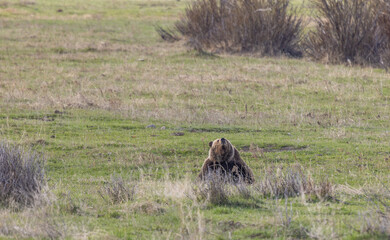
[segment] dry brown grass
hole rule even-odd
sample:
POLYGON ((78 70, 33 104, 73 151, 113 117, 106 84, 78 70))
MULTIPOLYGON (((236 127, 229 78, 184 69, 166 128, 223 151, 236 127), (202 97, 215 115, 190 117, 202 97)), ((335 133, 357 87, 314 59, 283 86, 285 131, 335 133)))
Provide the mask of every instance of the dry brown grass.
POLYGON ((179 209, 181 225, 180 232, 175 234, 178 239, 188 239, 195 240, 206 239, 208 235, 207 234, 207 225, 203 216, 202 215, 198 206, 187 206, 180 203, 179 209))
POLYGON ((228 198, 230 194, 230 185, 229 178, 221 176, 221 174, 209 174, 208 178, 205 181, 194 186, 193 190, 196 197, 198 201, 200 201, 212 204, 223 204, 228 202, 228 198))
POLYGON ((390 236, 390 214, 388 211, 384 211, 379 209, 372 209, 372 210, 361 213, 359 217, 361 221, 360 232, 363 233, 367 233, 377 235, 375 234, 386 236, 390 236))
POLYGON ((362 211, 359 213, 359 217, 357 221, 359 227, 354 230, 364 234, 370 234, 388 238, 390 235, 390 191, 388 187, 381 182, 381 185, 377 187, 365 188, 363 191, 366 199, 368 203, 368 210, 362 211))
POLYGON ((122 203, 134 200, 136 192, 136 182, 132 182, 124 181, 121 176, 111 175, 111 179, 98 191, 100 195, 107 203, 114 204, 122 203))
POLYGON ((314 196, 315 197, 321 200, 325 200, 333 198, 335 186, 327 179, 320 181, 314 181, 310 174, 306 173, 302 166, 297 165, 290 168, 284 169, 277 167, 270 168, 265 170, 261 177, 255 184, 255 190, 263 196, 268 196, 276 198, 283 198, 301 196, 304 200, 306 195, 310 198, 314 196))
POLYGON ((160 204, 150 201, 144 201, 146 202, 141 202, 135 203, 131 205, 131 210, 137 213, 152 215, 163 214, 165 211, 164 206, 163 208, 160 204))
POLYGON ((1 220, 0 227, 0 236, 14 238, 34 238, 57 239, 63 239, 66 235, 66 226, 62 225, 61 222, 57 222, 53 216, 44 211, 31 210, 27 210, 22 213, 20 213, 16 216, 13 214, 3 209, 0 213, 1 220))

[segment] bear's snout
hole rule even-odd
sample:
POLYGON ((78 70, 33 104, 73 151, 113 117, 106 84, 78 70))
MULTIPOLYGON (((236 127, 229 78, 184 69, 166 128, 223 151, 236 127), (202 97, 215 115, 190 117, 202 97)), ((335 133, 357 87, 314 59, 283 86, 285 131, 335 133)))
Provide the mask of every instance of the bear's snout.
POLYGON ((221 138, 221 143, 224 144, 225 144, 226 140, 225 138, 221 138))

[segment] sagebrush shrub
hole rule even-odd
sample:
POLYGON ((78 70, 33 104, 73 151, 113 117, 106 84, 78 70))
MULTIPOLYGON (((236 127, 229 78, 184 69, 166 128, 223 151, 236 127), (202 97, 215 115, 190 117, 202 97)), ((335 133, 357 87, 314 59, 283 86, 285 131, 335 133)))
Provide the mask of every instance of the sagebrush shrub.
POLYGON ((317 15, 315 18, 316 25, 315 29, 309 32, 305 41, 306 53, 311 57, 317 60, 325 60, 331 63, 343 63, 356 64, 383 65, 382 57, 388 48, 388 40, 380 26, 380 7, 379 1, 375 0, 311 0, 317 15))
POLYGON ((382 56, 381 55, 382 60, 381 64, 387 69, 390 65, 390 0, 379 0, 379 5, 378 3, 379 9, 379 16, 380 14, 379 20, 380 26, 382 31, 385 35, 387 38, 387 48, 383 51, 382 56))
POLYGON ((386 35, 388 38, 389 40, 390 38, 390 0, 379 0, 379 9, 380 7, 379 18, 380 26, 382 30, 386 35))
MULTIPOLYGON (((186 37, 189 45, 198 50, 208 49, 215 50, 213 49, 235 52, 258 52, 264 55, 275 55, 286 54, 292 56, 302 56, 298 46, 302 30, 302 19, 294 14, 294 9, 289 7, 289 0, 195 0, 192 4, 187 7, 185 13, 175 25, 176 30, 186 37)), ((159 34, 164 38, 166 34, 159 34)))
POLYGON ((24 151, 21 147, 12 146, 3 142, 0 142, 0 204, 7 206, 14 204, 18 206, 32 206, 40 193, 46 185, 44 170, 44 160, 43 156, 33 151, 28 150, 24 151))

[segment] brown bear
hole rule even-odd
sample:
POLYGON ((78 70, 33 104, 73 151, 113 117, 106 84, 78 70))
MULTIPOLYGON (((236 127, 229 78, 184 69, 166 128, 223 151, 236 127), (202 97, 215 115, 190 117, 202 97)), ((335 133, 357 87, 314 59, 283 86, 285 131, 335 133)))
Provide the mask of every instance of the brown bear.
POLYGON ((222 173, 231 178, 235 182, 242 180, 245 182, 250 184, 254 182, 254 176, 252 171, 246 163, 242 159, 238 151, 230 142, 230 141, 224 138, 221 138, 209 143, 210 148, 209 153, 209 157, 205 161, 202 167, 199 177, 201 180, 205 180, 210 173, 222 173))

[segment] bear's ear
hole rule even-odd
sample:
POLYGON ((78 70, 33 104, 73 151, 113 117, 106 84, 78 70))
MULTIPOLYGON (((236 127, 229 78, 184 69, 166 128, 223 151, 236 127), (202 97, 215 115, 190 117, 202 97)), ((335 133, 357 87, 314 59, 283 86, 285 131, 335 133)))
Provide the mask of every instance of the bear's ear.
POLYGON ((210 143, 209 141, 209 146, 211 147, 213 143, 212 140, 210 143))

